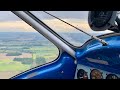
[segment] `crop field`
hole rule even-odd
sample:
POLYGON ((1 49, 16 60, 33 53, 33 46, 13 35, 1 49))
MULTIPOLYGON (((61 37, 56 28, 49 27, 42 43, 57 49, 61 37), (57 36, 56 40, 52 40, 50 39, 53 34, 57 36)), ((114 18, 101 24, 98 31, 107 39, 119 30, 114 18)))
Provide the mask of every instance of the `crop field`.
POLYGON ((57 48, 50 42, 45 38, 35 33, 9 33, 0 33, 0 79, 6 79, 18 74, 25 71, 40 65, 50 62, 54 60, 58 57, 59 52, 57 48), (24 38, 23 38, 19 35, 23 34, 24 36, 24 38), (8 37, 5 37, 6 36, 8 37))
MULTIPOLYGON (((16 75, 20 73, 35 67, 52 61, 56 59, 58 57, 59 53, 59 52, 58 48, 45 38, 41 35, 39 33, 31 32, 0 32, 0 79, 7 79, 16 75)), ((71 43, 75 44, 79 46, 83 44, 88 38, 88 37, 80 35, 76 33, 67 34, 65 33, 60 34, 64 37, 64 36, 68 37, 65 39, 71 43)))

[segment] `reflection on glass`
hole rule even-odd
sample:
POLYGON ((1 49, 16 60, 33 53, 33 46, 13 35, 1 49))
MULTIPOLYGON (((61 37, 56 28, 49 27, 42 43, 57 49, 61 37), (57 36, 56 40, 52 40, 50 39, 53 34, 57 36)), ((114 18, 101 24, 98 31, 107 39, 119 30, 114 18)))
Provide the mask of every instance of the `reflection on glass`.
MULTIPOLYGON (((32 15, 33 14, 45 23, 57 33, 67 41, 71 44, 75 46, 79 46, 83 45, 86 41, 90 39, 91 37, 85 34, 80 31, 79 31, 68 25, 56 19, 41 11, 31 11, 32 15)), ((88 24, 88 11, 46 11, 56 16, 69 23, 77 27, 86 32, 90 33, 90 34, 95 36, 102 35, 107 33, 111 33, 112 31, 107 30, 105 31, 101 31, 97 32, 96 30, 96 32, 91 30, 88 24)))

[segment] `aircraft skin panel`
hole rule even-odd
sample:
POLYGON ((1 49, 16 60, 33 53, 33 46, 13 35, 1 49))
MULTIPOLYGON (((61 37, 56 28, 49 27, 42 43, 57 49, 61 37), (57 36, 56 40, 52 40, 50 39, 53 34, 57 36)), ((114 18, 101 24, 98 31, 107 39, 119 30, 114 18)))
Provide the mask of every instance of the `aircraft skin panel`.
MULTIPOLYGON (((102 46, 102 44, 95 40, 91 41, 90 43, 85 45, 84 47, 80 49, 76 49, 76 56, 78 61, 77 65, 78 63, 77 67, 79 67, 79 68, 76 69, 76 72, 77 74, 77 70, 80 69, 79 65, 80 66, 81 64, 81 68, 81 69, 85 67, 83 66, 87 67, 85 66, 90 67, 87 69, 94 68, 95 68, 99 70, 99 69, 103 71, 103 72, 107 71, 108 72, 115 73, 115 74, 120 76, 120 37, 119 35, 117 36, 111 36, 103 38, 108 44, 107 46, 102 46)), ((87 73, 90 73, 90 69, 89 72, 87 73)))

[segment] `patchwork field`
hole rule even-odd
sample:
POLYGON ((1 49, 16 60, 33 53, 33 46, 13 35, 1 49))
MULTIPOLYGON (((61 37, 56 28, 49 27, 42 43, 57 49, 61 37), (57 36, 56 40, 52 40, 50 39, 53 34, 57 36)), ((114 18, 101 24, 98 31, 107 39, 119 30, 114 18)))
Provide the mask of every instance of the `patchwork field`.
MULTIPOLYGON (((0 32, 0 79, 6 79, 18 74, 21 72, 25 71, 37 66, 50 62, 54 60, 58 57, 59 53, 59 52, 58 48, 45 38, 43 36, 36 32, 0 32)), ((74 45, 76 44, 78 46, 82 45, 89 37, 86 36, 81 34, 81 35, 77 33, 62 33, 60 34, 64 39, 64 36, 66 40, 74 45)))
POLYGON ((14 60, 14 58, 32 58, 32 54, 28 53, 22 53, 22 55, 16 56, 7 56, 7 53, 0 53, 0 60, 6 60, 11 59, 9 60, 14 60))
POLYGON ((59 52, 57 48, 55 46, 42 36, 41 36, 37 33, 5 33, 0 33, 0 79, 7 79, 13 76, 30 69, 37 66, 50 62, 54 60, 58 57, 59 52), (22 35, 23 37, 20 36, 22 35))
POLYGON ((0 79, 8 79, 12 76, 16 75, 21 72, 19 71, 11 71, 13 72, 9 71, 4 71, 0 72, 0 79))

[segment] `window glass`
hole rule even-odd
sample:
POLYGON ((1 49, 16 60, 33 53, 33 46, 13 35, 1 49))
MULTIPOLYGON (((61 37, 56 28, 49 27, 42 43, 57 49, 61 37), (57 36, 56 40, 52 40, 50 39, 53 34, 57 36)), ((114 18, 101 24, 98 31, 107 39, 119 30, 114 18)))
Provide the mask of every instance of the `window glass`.
POLYGON ((57 47, 40 34, 38 32, 23 21, 11 12, 9 11, 0 11, 0 79, 6 79, 18 74, 22 72, 30 69, 37 66, 50 62, 54 60, 58 57, 59 51, 57 47))
MULTIPOLYGON (((45 23, 56 32, 67 41, 71 44, 75 46, 79 46, 83 45, 86 41, 90 39, 91 37, 85 34, 80 31, 79 31, 68 25, 56 19, 41 11, 31 11, 31 13, 38 17, 41 20, 45 23)), ((96 30, 96 32, 91 30, 88 24, 88 20, 87 22, 88 16, 88 11, 47 11, 50 13, 60 18, 65 21, 66 21, 71 24, 78 27, 79 28, 84 31, 87 32, 92 35, 99 36, 97 35, 102 35, 107 33, 111 33, 112 31, 107 30, 105 31, 101 31, 97 32, 96 30)))

